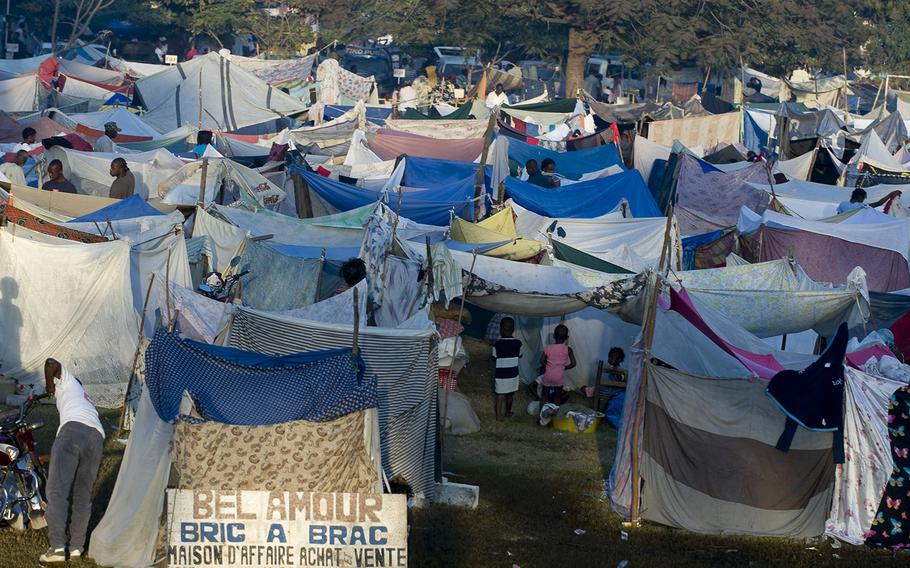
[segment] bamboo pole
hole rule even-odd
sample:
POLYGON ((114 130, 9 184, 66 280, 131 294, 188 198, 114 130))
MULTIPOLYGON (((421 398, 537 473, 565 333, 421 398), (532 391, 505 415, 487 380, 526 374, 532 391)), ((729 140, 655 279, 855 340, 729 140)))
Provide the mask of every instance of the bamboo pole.
MULTIPOLYGON (((632 461, 631 468, 632 496, 630 520, 633 525, 638 525, 640 521, 641 486, 639 448, 641 444, 641 431, 643 427, 645 399, 647 390, 648 370, 651 346, 653 339, 657 305, 657 300, 661 286, 659 277, 655 277, 652 291, 650 296, 645 319, 643 323, 642 356, 642 369, 639 383, 638 396, 633 422, 632 437, 632 461)), ((658 271, 663 272, 668 253, 671 246, 671 235, 673 208, 672 203, 668 212, 666 227, 658 271)))
POLYGON ((205 203, 204 201, 207 177, 208 163, 209 162, 208 158, 202 158, 201 174, 201 178, 198 197, 197 201, 199 205, 204 207, 205 203))
POLYGON ((359 335, 360 323, 359 300, 359 290, 355 287, 353 290, 353 306, 354 310, 353 319, 352 355, 356 359, 359 354, 359 335))
POLYGON ((484 134, 484 144, 479 165, 477 174, 475 179, 474 196, 474 208, 473 221, 479 221, 479 211, 481 202, 480 198, 484 190, 484 179, 485 167, 487 163, 490 145, 495 128, 498 115, 498 109, 493 109, 490 114, 487 127, 484 134))

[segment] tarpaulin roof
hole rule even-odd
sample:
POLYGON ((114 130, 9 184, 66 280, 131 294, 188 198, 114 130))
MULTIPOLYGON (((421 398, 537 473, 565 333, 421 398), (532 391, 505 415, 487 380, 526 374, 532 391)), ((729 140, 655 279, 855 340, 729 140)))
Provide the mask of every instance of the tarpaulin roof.
POLYGON ((585 174, 613 166, 623 166, 615 144, 602 145, 594 148, 569 152, 557 152, 540 146, 536 146, 517 139, 510 139, 509 148, 509 158, 523 165, 530 159, 536 159, 539 166, 544 159, 549 158, 555 161, 557 173, 565 177, 577 180, 585 174))
MULTIPOLYGON (((471 203, 474 196, 474 180, 469 178, 460 182, 444 185, 438 185, 430 189, 409 190, 405 188, 401 189, 401 201, 400 214, 419 223, 438 225, 447 225, 453 208, 456 215, 467 215, 473 210, 471 203)), ((303 172, 303 177, 306 182, 320 197, 339 210, 346 211, 358 208, 378 201, 383 198, 387 199, 389 205, 397 210, 398 193, 367 190, 329 179, 311 172, 303 172)))
POLYGON ((584 218, 606 214, 614 210, 625 198, 634 217, 657 217, 661 214, 640 173, 636 170, 630 170, 618 174, 556 188, 545 188, 510 177, 505 180, 506 192, 516 203, 538 214, 553 217, 584 218))
POLYGON ((680 118, 684 118, 684 110, 668 102, 661 105, 652 102, 617 105, 608 104, 588 99, 588 104, 597 117, 607 122, 616 123, 633 123, 646 118, 657 120, 680 118))
POLYGON ((122 200, 89 214, 74 219, 70 222, 103 222, 118 220, 149 216, 163 216, 164 213, 152 207, 138 195, 134 194, 128 198, 122 200))
POLYGON ((556 258, 562 261, 600 272, 618 274, 630 274, 633 272, 624 268, 582 251, 557 240, 551 242, 553 253, 556 258))
POLYGON ((146 106, 150 109, 142 118, 161 132, 166 132, 187 124, 200 124, 204 128, 230 131, 291 115, 302 113, 307 108, 304 103, 271 86, 251 73, 231 64, 230 60, 223 58, 216 53, 209 53, 136 82, 136 88, 146 106))
POLYGON ((369 138, 369 147, 383 160, 393 159, 404 154, 421 157, 466 161, 472 161, 478 158, 483 150, 484 138, 456 139, 438 139, 385 129, 380 129, 376 134, 369 138))
POLYGON ((400 119, 409 120, 452 120, 469 119, 472 113, 472 105, 466 104, 458 108, 454 111, 444 116, 433 116, 422 113, 413 108, 408 108, 401 114, 400 119))
POLYGON ((573 98, 563 98, 545 102, 527 104, 503 105, 503 109, 517 111, 543 112, 552 113, 570 113, 574 111, 578 101, 573 98))
POLYGON ((540 241, 519 237, 516 231, 512 208, 508 206, 501 211, 477 223, 473 223, 457 218, 451 222, 451 236, 454 240, 472 244, 484 244, 509 242, 482 253, 490 256, 513 260, 524 260, 534 256, 546 248, 546 244, 540 241))
POLYGON ((438 184, 453 183, 476 175, 478 167, 477 163, 410 156, 405 157, 405 170, 403 180, 404 184, 411 187, 431 187, 438 184))
MULTIPOLYGON (((785 102, 780 104, 776 116, 788 119, 787 129, 791 140, 831 136, 841 131, 845 126, 844 120, 830 109, 825 109, 817 111, 803 111, 794 103, 785 102)), ((776 131, 773 135, 777 135, 776 131)))

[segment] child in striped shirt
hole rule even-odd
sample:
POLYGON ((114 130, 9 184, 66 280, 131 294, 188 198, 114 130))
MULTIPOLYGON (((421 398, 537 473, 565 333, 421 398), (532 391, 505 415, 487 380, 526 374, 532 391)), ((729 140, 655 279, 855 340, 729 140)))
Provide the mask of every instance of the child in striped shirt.
POLYGON ((519 363, 522 345, 521 341, 513 337, 514 329, 514 320, 510 317, 503 317, 500 323, 500 338, 493 344, 492 355, 495 361, 494 385, 495 399, 494 403, 496 420, 500 421, 505 417, 512 417, 514 414, 512 410, 513 397, 519 386, 519 363))

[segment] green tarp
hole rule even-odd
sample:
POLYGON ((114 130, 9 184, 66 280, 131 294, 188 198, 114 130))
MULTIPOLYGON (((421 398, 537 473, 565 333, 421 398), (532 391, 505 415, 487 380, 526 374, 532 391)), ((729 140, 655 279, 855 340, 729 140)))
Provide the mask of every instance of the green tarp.
POLYGON ((420 112, 412 108, 408 108, 401 114, 400 119, 411 120, 454 120, 469 119, 472 111, 473 105, 469 104, 465 104, 449 114, 441 117, 433 117, 420 112))
POLYGON ((584 252, 558 241, 552 240, 553 254, 557 259, 593 270, 606 273, 617 274, 633 274, 633 272, 584 252))
POLYGON ((546 112, 551 113, 569 113, 573 112, 576 106, 577 100, 573 98, 565 98, 546 102, 530 104, 504 105, 503 109, 508 109, 520 111, 546 112))

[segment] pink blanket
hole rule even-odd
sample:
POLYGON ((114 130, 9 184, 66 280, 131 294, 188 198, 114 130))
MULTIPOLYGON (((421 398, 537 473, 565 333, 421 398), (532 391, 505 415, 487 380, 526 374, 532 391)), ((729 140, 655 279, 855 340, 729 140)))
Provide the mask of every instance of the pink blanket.
POLYGON ((763 355, 750 352, 733 345, 723 339, 706 323, 698 312, 684 288, 677 292, 671 287, 670 292, 670 309, 681 315, 713 342, 726 352, 738 360, 757 377, 769 380, 777 373, 786 369, 771 355, 763 355))
POLYGON ((383 160, 390 160, 404 154, 415 157, 453 160, 465 162, 472 162, 479 157, 483 149, 483 139, 437 139, 411 134, 382 129, 369 141, 370 148, 383 160))

